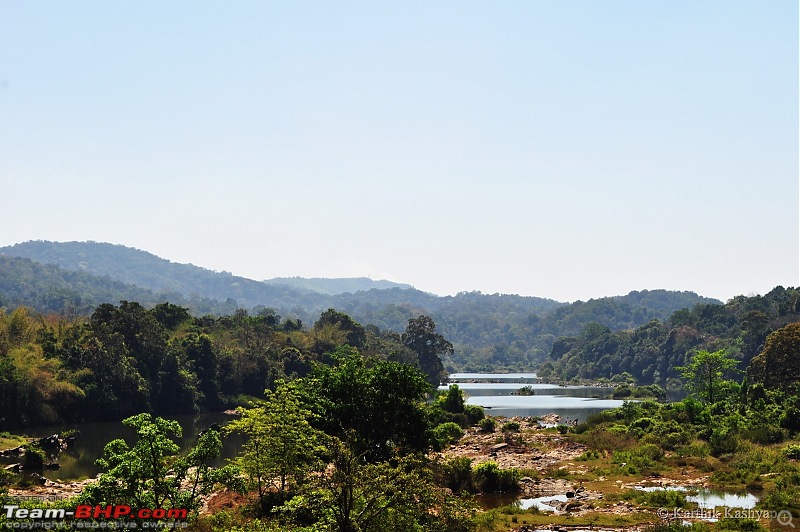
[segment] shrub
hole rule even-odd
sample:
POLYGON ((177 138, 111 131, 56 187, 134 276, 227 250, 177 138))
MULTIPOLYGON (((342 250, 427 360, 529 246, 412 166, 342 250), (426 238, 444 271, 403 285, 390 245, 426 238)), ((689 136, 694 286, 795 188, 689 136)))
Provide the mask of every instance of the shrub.
POLYGON ((30 444, 26 445, 22 463, 22 468, 27 471, 36 470, 43 470, 46 455, 39 445, 35 443, 30 444))
POLYGON ((494 419, 490 417, 485 417, 479 421, 478 425, 481 431, 486 433, 490 433, 494 432, 496 427, 496 423, 494 419))
POLYGON ((510 421, 511 422, 507 422, 503 425, 501 430, 504 432, 515 432, 519 431, 520 427, 519 423, 518 422, 510 421))
POLYGON ((622 435, 627 435, 630 431, 628 427, 620 424, 616 424, 611 426, 607 429, 611 434, 622 435))
POLYGON ((765 423, 759 423, 752 426, 746 431, 745 436, 748 439, 754 442, 762 444, 771 444, 783 442, 787 434, 779 426, 765 423))
POLYGON ((460 413, 464 411, 465 405, 463 394, 457 384, 451 384, 448 389, 443 395, 442 400, 442 408, 446 411, 453 413, 460 413))
POLYGON ((739 440, 735 430, 724 426, 713 427, 709 440, 709 444, 712 455, 719 456, 723 454, 735 452, 739 445, 739 440))
POLYGON ((651 473, 659 468, 659 461, 663 458, 664 454, 660 447, 652 443, 648 443, 637 447, 622 451, 614 451, 612 455, 612 463, 619 464, 622 472, 628 474, 651 473))
POLYGON ((439 483, 450 489, 457 494, 465 491, 470 492, 474 491, 472 479, 472 460, 466 457, 456 457, 441 465, 439 483))
POLYGON ((618 399, 630 397, 632 393, 631 389, 626 385, 622 385, 617 387, 613 393, 613 398, 618 399))
POLYGON ((580 435, 578 441, 593 449, 601 451, 609 451, 626 449, 632 446, 634 441, 628 437, 605 430, 601 428, 596 428, 580 435))
POLYGON ((727 531, 757 532, 765 530, 758 521, 752 519, 734 518, 722 518, 717 523, 714 530, 727 531))
POLYGON ((438 425, 433 432, 433 436, 440 449, 449 444, 457 442, 463 435, 463 432, 460 426, 454 422, 448 422, 438 425))
POLYGON ((800 445, 794 444, 788 446, 782 450, 783 454, 789 459, 800 460, 800 445))
POLYGON ((709 446, 702 442, 694 443, 695 444, 684 445, 677 448, 676 449, 677 454, 682 457, 695 457, 704 458, 709 455, 709 446))
POLYGON ((594 450, 587 450, 580 456, 575 460, 580 461, 587 461, 592 460, 599 459, 600 455, 598 451, 594 450))
POLYGON ((687 506, 685 494, 679 491, 673 490, 656 490, 649 492, 641 492, 645 494, 639 499, 648 506, 656 507, 673 508, 682 508, 687 506))
POLYGON ((474 425, 484 418, 484 411, 482 407, 477 405, 465 405, 464 409, 464 413, 470 425, 474 425))
POLYGON ((492 492, 517 491, 519 488, 518 482, 521 476, 518 470, 514 468, 508 469, 500 469, 497 463, 492 461, 488 461, 480 464, 473 468, 473 483, 481 492, 492 492))
POLYGON ((633 427, 640 428, 646 431, 650 429, 653 424, 655 423, 652 418, 648 417, 644 417, 638 419, 631 424, 633 427))

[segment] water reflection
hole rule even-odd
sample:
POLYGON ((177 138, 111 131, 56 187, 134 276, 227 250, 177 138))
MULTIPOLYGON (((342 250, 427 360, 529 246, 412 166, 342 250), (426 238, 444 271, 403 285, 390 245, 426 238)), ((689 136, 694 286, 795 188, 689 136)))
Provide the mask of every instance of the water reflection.
MULTIPOLYGON (((513 382, 464 382, 456 384, 467 394, 467 403, 484 407, 487 414, 495 416, 541 416, 551 413, 555 413, 566 419, 583 421, 589 416, 600 411, 621 406, 624 402, 620 400, 602 399, 613 393, 613 387, 589 386, 562 386, 554 384, 533 383, 524 385, 532 390, 535 395, 515 395, 523 385, 513 382)), ((493 374, 458 374, 462 376, 469 375, 476 380, 479 376, 485 380, 492 380, 493 374)), ((524 374, 497 374, 501 376, 524 374)), ((445 385, 438 389, 448 389, 445 385)))
MULTIPOLYGON (((89 423, 57 425, 33 428, 26 431, 31 437, 41 437, 63 432, 72 429, 82 432, 74 447, 49 458, 56 459, 60 466, 58 470, 43 472, 44 476, 53 480, 72 480, 96 476, 100 472, 95 461, 102 456, 105 445, 112 440, 120 438, 132 445, 135 441, 135 431, 119 422, 89 423)), ((183 436, 176 440, 181 449, 186 449, 196 444, 199 436, 199 432, 213 424, 224 425, 231 417, 221 413, 204 413, 199 415, 166 416, 167 418, 177 420, 182 428, 183 436)), ((223 438, 223 447, 221 455, 212 465, 218 466, 227 464, 226 459, 235 457, 245 440, 245 436, 234 434, 223 438)), ((0 463, 5 464, 19 462, 18 458, 1 458, 0 463)))
POLYGON ((687 491, 693 494, 686 494, 686 500, 697 504, 700 509, 714 509, 717 507, 722 507, 748 509, 754 508, 759 501, 759 497, 752 493, 735 493, 713 490, 702 488, 682 486, 636 486, 637 490, 650 492, 667 490, 676 491, 687 491))

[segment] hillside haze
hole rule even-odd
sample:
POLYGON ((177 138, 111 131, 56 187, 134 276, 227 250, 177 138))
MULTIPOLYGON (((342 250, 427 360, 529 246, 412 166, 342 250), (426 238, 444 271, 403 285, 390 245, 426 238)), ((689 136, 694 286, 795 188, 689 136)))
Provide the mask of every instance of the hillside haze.
POLYGON ((409 289, 415 288, 412 285, 385 280, 373 280, 367 277, 351 278, 314 278, 292 277, 278 277, 263 281, 263 283, 289 286, 295 288, 316 292, 321 294, 334 295, 346 293, 352 293, 374 289, 388 289, 392 288, 409 289))
POLYGON ((175 263, 142 250, 107 243, 31 241, 0 249, 4 259, 0 264, 0 304, 11 306, 24 305, 45 312, 89 312, 93 305, 127 299, 150 305, 166 301, 187 307, 194 314, 231 314, 241 307, 255 314, 265 308, 272 308, 280 315, 312 323, 329 307, 345 312, 361 323, 392 331, 403 331, 409 319, 424 314, 434 317, 438 330, 455 344, 456 353, 449 363, 456 368, 530 368, 541 362, 547 355, 557 337, 578 334, 586 324, 595 322, 614 330, 632 329, 655 319, 664 320, 675 311, 701 304, 721 305, 719 301, 685 291, 648 290, 569 304, 542 298, 465 291, 454 296, 436 296, 399 283, 366 279, 318 279, 284 278, 261 282, 188 264, 175 263))

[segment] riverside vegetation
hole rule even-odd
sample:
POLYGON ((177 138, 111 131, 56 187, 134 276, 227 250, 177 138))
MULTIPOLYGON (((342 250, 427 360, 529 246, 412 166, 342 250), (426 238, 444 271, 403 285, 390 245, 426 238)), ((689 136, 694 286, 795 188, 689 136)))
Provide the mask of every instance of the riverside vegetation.
MULTIPOLYGON (((627 402, 620 408, 602 412, 576 427, 538 428, 528 421, 486 418, 481 408, 467 405, 457 385, 428 399, 445 372, 440 358, 454 349, 426 315, 409 320, 403 334, 367 329, 345 314, 329 309, 310 328, 266 310, 253 317, 243 310, 232 316, 194 318, 182 307, 163 303, 148 309, 134 302, 99 306, 88 319, 36 315, 22 308, 0 315, 0 396, 5 430, 49 422, 121 418, 138 432, 137 442, 110 441, 101 462, 104 472, 72 499, 53 504, 67 508, 80 504, 123 504, 191 510, 191 526, 199 530, 396 531, 504 530, 546 524, 617 527, 656 526, 660 521, 653 511, 658 506, 691 507, 681 492, 645 493, 631 488, 645 480, 761 491, 759 508, 800 514, 800 395, 797 355, 800 350, 800 323, 788 323, 773 330, 742 373, 737 357, 728 350, 689 349, 673 372, 691 395, 678 403, 627 402), (554 515, 511 507, 483 511, 471 494, 500 491, 528 493, 551 480, 592 495, 554 515), (181 428, 159 415, 236 407, 240 416, 223 427, 206 431, 196 446, 181 453, 174 442, 181 428), (224 468, 211 467, 224 435, 234 431, 250 436, 237 459, 224 468), (525 457, 550 457, 539 466, 515 466, 525 457), (456 453, 464 445, 476 451, 473 457, 456 453)), ((756 530, 770 523, 737 519, 697 527, 756 530)), ((8 474, 3 487, 12 495, 21 493, 8 474)))

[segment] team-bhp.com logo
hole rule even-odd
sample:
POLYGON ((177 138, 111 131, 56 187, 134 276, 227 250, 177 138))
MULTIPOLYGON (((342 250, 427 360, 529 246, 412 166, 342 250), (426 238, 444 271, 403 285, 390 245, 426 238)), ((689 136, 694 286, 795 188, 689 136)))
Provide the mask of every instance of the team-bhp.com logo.
POLYGON ((5 527, 16 529, 49 529, 56 525, 64 525, 70 523, 75 528, 124 528, 128 529, 147 528, 187 528, 188 509, 179 508, 163 509, 164 508, 151 509, 147 508, 135 509, 127 505, 107 505, 103 506, 79 505, 73 510, 46 508, 22 508, 17 505, 7 504, 2 507, 6 520, 5 527))

